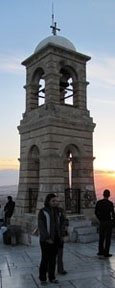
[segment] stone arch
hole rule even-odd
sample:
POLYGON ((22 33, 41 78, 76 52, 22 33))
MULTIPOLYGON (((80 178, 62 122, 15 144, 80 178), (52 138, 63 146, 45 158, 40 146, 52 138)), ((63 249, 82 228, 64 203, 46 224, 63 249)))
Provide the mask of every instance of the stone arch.
POLYGON ((36 69, 32 75, 31 82, 32 86, 34 90, 33 96, 34 98, 34 100, 37 104, 37 106, 40 106, 44 104, 45 102, 45 88, 44 69, 40 67, 36 69))
POLYGON ((77 75, 72 67, 67 65, 63 65, 65 66, 60 67, 60 85, 59 83, 60 87, 60 101, 62 104, 73 105, 74 105, 74 97, 76 90, 75 92, 75 88, 74 81, 77 81, 77 75))
POLYGON ((38 139, 29 139, 26 146, 25 156, 25 160, 28 161, 28 156, 33 146, 34 148, 34 146, 37 147, 38 153, 40 158, 42 148, 42 144, 40 140, 38 139))
POLYGON ((78 147, 72 144, 68 145, 67 145, 64 150, 63 154, 63 158, 64 172, 64 178, 65 188, 72 188, 74 184, 73 182, 73 178, 75 174, 73 170, 74 168, 75 170, 75 164, 76 162, 78 167, 79 165, 78 166, 79 162, 80 156, 80 151, 78 147), (70 165, 69 167, 70 161, 72 165, 71 176, 71 181, 70 180, 70 170, 69 172, 70 165), (70 181, 71 183, 71 184, 70 186, 70 181))
POLYGON ((28 179, 27 183, 28 183, 26 195, 26 199, 25 212, 28 213, 36 213, 37 201, 39 190, 39 172, 40 168, 39 151, 38 147, 36 145, 32 145, 29 150, 27 154, 27 179, 28 179))
POLYGON ((80 213, 80 182, 79 173, 81 157, 81 151, 78 146, 70 143, 67 145, 66 145, 63 151, 63 164, 64 178, 64 182, 65 200, 65 204, 66 210, 70 210, 71 212, 80 213))
POLYGON ((65 142, 64 140, 60 147, 60 152, 59 152, 61 157, 63 157, 63 156, 65 152, 63 151, 66 151, 67 147, 68 147, 70 146, 72 150, 75 154, 75 151, 79 151, 79 157, 82 158, 80 157, 84 157, 88 156, 86 154, 84 145, 81 143, 80 139, 74 140, 75 139, 71 139, 71 137, 67 137, 69 138, 66 138, 65 142))
POLYGON ((35 69, 32 75, 31 79, 31 83, 35 84, 39 84, 38 83, 40 79, 44 73, 44 69, 42 67, 38 67, 40 68, 35 69))
POLYGON ((58 71, 62 70, 60 69, 65 69, 71 76, 74 82, 75 81, 78 79, 78 75, 79 76, 77 71, 75 65, 72 66, 71 62, 70 64, 69 61, 62 60, 64 61, 60 61, 58 65, 58 71))

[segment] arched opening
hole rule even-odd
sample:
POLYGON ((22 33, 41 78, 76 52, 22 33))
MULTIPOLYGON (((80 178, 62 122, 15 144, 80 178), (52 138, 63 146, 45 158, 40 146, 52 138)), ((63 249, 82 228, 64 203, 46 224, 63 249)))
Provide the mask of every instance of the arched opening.
POLYGON ((38 97, 38 106, 40 106, 44 104, 45 102, 45 81, 43 77, 43 75, 39 82, 38 97))
POLYGON ((26 205, 25 212, 28 213, 33 213, 33 215, 36 211, 37 200, 39 191, 39 151, 37 146, 35 145, 33 145, 30 150, 28 154, 28 176, 27 174, 28 182, 27 182, 28 184, 26 198, 26 205))
POLYGON ((72 188, 73 182, 72 178, 73 174, 72 168, 73 164, 72 166, 73 158, 73 156, 71 150, 68 149, 66 153, 64 159, 65 157, 64 162, 64 177, 65 189, 67 189, 71 190, 72 188))
POLYGON ((60 82, 60 99, 61 103, 69 105, 73 105, 73 93, 74 95, 73 88, 73 81, 72 76, 70 72, 68 72, 68 70, 62 68, 60 71, 61 75, 60 82))
POLYGON ((33 85, 32 86, 34 90, 32 94, 34 95, 34 99, 35 103, 37 103, 37 106, 40 106, 44 104, 45 102, 45 85, 44 74, 44 70, 42 68, 38 68, 34 73, 33 78, 32 76, 32 81, 33 85), (37 102, 36 101, 37 99, 37 102))
POLYGON ((80 213, 80 198, 79 179, 79 166, 80 168, 79 152, 78 148, 73 145, 69 145, 65 150, 64 163, 64 174, 65 192, 65 203, 66 211, 70 211, 72 213, 80 213))
POLYGON ((68 161, 68 166, 69 180, 69 188, 72 189, 72 159, 73 161, 72 156, 72 154, 69 150, 68 161))

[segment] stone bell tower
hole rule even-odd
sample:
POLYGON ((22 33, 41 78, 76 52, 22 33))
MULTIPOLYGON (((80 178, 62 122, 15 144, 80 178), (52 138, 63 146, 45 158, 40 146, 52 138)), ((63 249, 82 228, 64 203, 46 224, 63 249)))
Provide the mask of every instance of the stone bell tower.
MULTIPOLYGON (((39 209, 43 206, 44 199, 48 193, 57 193, 61 197, 63 205, 68 213, 72 213, 89 215, 92 212, 93 202, 95 198, 93 168, 93 145, 92 136, 95 125, 87 109, 87 87, 88 83, 86 79, 86 64, 90 57, 77 52, 73 44, 67 39, 61 36, 57 36, 55 32, 53 35, 46 38, 38 44, 33 54, 22 63, 26 68, 26 83, 25 87, 26 93, 26 109, 22 119, 18 128, 20 135, 20 168, 19 187, 16 205, 16 211, 15 216, 19 224, 20 222, 24 229, 31 226, 31 230, 35 225, 39 209)), ((56 31, 56 25, 52 28, 56 31)))

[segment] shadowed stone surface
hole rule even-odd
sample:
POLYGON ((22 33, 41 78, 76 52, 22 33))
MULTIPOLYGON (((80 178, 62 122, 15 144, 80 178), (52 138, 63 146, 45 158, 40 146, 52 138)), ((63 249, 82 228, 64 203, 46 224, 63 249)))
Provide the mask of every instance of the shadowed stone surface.
MULTIPOLYGON (((115 240, 112 240, 111 251, 113 257, 107 259, 103 258, 98 258, 97 254, 98 242, 85 244, 75 243, 65 243, 64 252, 64 267, 68 272, 68 274, 64 276, 56 275, 56 276, 59 281, 58 285, 48 283, 47 287, 53 287, 64 288, 62 287, 71 288, 82 288, 86 287, 91 288, 115 288, 115 240)), ((17 246, 5 245, 0 242, 0 288, 37 288, 41 287, 38 276, 39 267, 40 259, 40 247, 17 246)))

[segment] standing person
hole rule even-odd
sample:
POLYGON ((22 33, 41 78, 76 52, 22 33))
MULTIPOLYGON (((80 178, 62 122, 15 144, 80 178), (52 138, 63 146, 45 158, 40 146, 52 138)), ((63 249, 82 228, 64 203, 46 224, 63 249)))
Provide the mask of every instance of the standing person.
POLYGON ((45 207, 40 210, 38 217, 38 225, 40 233, 40 238, 41 254, 41 260, 39 272, 39 278, 43 286, 47 285, 47 272, 50 283, 57 284, 58 282, 59 281, 55 279, 55 277, 56 257, 58 252, 58 248, 61 241, 61 229, 60 224, 58 211, 56 207, 57 207, 57 197, 55 194, 51 193, 52 194, 48 194, 45 200, 44 206, 45 207))
POLYGON ((104 190, 103 194, 104 198, 101 200, 97 201, 97 203, 95 209, 95 213, 100 223, 99 232, 99 247, 98 254, 96 255, 107 257, 111 257, 112 255, 113 254, 109 254, 110 244, 111 243, 112 227, 113 220, 115 216, 114 215, 114 210, 113 203, 108 199, 110 196, 110 191, 108 190, 104 190))
POLYGON ((8 197, 8 202, 6 204, 4 208, 5 214, 5 224, 8 225, 10 224, 10 220, 12 216, 14 211, 15 203, 12 199, 12 196, 8 196, 7 199, 8 197))
POLYGON ((68 273, 66 272, 68 271, 64 270, 63 257, 64 239, 64 235, 65 236, 67 235, 66 228, 68 226, 66 217, 65 216, 64 210, 60 207, 59 208, 60 201, 58 197, 57 198, 57 208, 58 210, 59 220, 61 224, 61 235, 62 235, 60 243, 58 250, 57 257, 57 270, 59 274, 64 275, 68 273))

